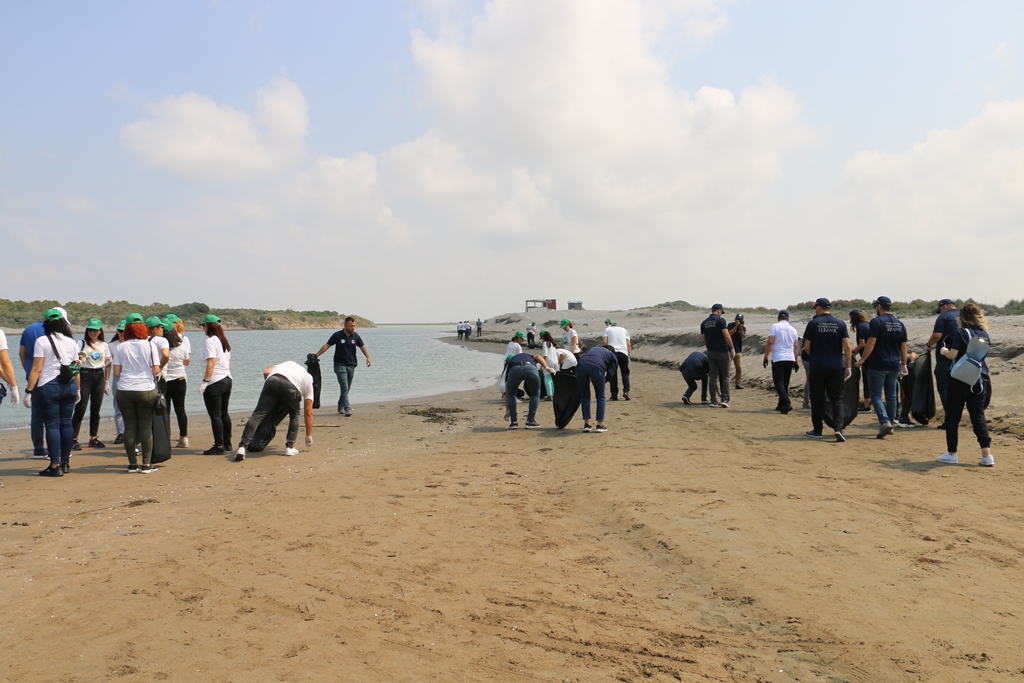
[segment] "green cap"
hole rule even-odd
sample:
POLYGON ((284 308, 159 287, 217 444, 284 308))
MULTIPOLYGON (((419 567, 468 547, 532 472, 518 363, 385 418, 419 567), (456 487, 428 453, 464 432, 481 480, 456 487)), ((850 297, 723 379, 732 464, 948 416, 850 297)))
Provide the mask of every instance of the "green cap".
POLYGON ((513 336, 514 340, 516 338, 525 339, 525 335, 524 333, 520 331, 516 331, 513 336))
POLYGON ((173 325, 175 323, 179 321, 179 317, 172 313, 170 313, 165 316, 163 320, 165 324, 173 325))
POLYGON ((164 318, 161 322, 164 331, 169 332, 174 330, 174 323, 170 322, 164 318))
POLYGON ((150 316, 145 322, 146 328, 163 327, 163 321, 159 317, 155 316, 150 316))
POLYGON ((126 326, 126 320, 123 319, 118 322, 117 329, 119 332, 123 332, 126 326))
POLYGON ((547 334, 547 330, 540 330, 539 332, 539 336, 543 336, 543 335, 547 334))
POLYGON ((610 325, 612 322, 613 321, 609 318, 606 318, 604 321, 605 323, 610 325))
POLYGON ((128 325, 134 324, 143 323, 144 321, 143 317, 138 313, 131 313, 125 318, 125 323, 128 325))
POLYGON ((45 321, 54 321, 63 319, 63 315, 59 309, 55 308, 51 308, 46 311, 44 317, 45 321))
POLYGON ((102 330, 103 324, 100 318, 91 318, 88 322, 86 328, 88 330, 102 330))
POLYGON ((559 324, 559 328, 561 329, 565 329, 570 323, 571 325, 571 321, 568 319, 562 318, 559 324))
POLYGON ((213 323, 218 325, 221 323, 221 319, 217 316, 213 314, 209 314, 204 318, 203 324, 213 323))

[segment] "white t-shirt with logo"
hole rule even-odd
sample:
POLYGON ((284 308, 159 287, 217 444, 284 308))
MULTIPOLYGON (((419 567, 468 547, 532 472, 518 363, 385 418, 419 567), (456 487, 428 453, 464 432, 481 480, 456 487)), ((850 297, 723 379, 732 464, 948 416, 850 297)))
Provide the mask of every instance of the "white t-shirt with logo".
POLYGON ((628 347, 627 342, 630 338, 628 331, 624 328, 617 326, 608 326, 604 332, 604 334, 607 339, 607 346, 619 353, 628 354, 628 347))
POLYGON ((798 336, 797 332, 788 321, 782 320, 771 326, 768 337, 770 338, 774 337, 771 360, 772 362, 795 361, 796 359, 794 355, 793 348, 798 336))
POLYGON ((78 341, 78 356, 82 369, 104 369, 111 360, 111 353, 108 344, 104 342, 97 341, 95 348, 91 346, 84 340, 78 341))
POLYGON ((578 333, 573 329, 564 329, 562 336, 562 343, 563 347, 571 352, 576 350, 578 347, 578 333))

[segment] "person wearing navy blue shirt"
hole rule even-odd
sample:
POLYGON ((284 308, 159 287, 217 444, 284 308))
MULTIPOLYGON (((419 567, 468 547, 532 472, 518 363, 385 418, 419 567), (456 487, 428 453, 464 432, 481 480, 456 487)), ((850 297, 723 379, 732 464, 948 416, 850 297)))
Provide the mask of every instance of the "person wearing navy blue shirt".
POLYGON ((597 404, 596 415, 596 432, 603 432, 607 431, 604 421, 606 408, 605 385, 609 377, 616 375, 618 368, 618 359, 614 352, 603 346, 591 348, 579 357, 576 369, 576 374, 581 396, 581 409, 584 422, 583 432, 591 432, 591 396, 590 389, 593 384, 597 404))
POLYGON ((371 367, 371 359, 364 343, 360 336, 355 331, 355 321, 353 317, 349 316, 344 319, 344 327, 333 334, 329 339, 315 354, 319 357, 331 347, 335 345, 334 370, 339 382, 340 392, 338 403, 338 412, 348 417, 352 415, 349 399, 349 394, 357 365, 356 348, 358 347, 365 357, 367 367, 371 367))
MULTIPOLYGON (((990 372, 983 358, 980 382, 982 386, 980 392, 977 385, 972 386, 950 376, 947 391, 948 412, 945 421, 947 451, 936 460, 949 464, 958 464, 958 430, 964 407, 968 410, 973 429, 981 449, 982 456, 979 464, 984 467, 992 467, 995 463, 991 450, 991 439, 988 431, 984 412, 986 393, 984 389, 990 382, 990 372)), ((940 353, 953 364, 965 354, 972 337, 980 337, 991 345, 987 322, 979 307, 972 303, 966 303, 959 311, 960 328, 940 347, 940 353)))
POLYGON ((732 359, 735 370, 734 380, 735 384, 735 389, 740 390, 744 388, 742 384, 742 352, 743 342, 746 337, 745 319, 743 314, 736 314, 734 321, 728 324, 727 329, 732 339, 734 354, 732 359))
MULTIPOLYGON (((869 322, 864 312, 859 309, 852 309, 850 312, 850 328, 851 332, 855 332, 855 346, 852 350, 853 357, 860 359, 863 355, 864 349, 867 343, 869 328, 869 322)), ((860 412, 871 412, 871 403, 868 374, 865 370, 862 374, 863 395, 861 405, 859 409, 860 412)))
POLYGON ((526 429, 534 429, 541 426, 535 419, 540 399, 541 389, 540 368, 548 368, 545 358, 540 355, 532 355, 525 352, 506 356, 505 371, 505 392, 507 415, 510 420, 509 429, 518 429, 518 425, 516 405, 518 390, 521 384, 525 386, 529 399, 529 406, 527 418, 525 425, 526 429))
MULTIPOLYGON (((946 298, 939 301, 936 311, 938 315, 935 321, 932 334, 927 341, 927 346, 930 351, 934 346, 936 350, 934 372, 936 388, 945 414, 947 410, 947 390, 952 362, 940 353, 941 342, 958 331, 960 323, 960 316, 955 302, 951 299, 946 298)), ((944 424, 939 424, 938 428, 944 428, 944 424)))
POLYGON ((810 383, 812 430, 805 433, 808 438, 822 439, 823 418, 826 405, 831 408, 835 427, 834 435, 837 442, 846 441, 841 429, 845 421, 844 392, 844 383, 852 374, 851 366, 852 354, 847 326, 843 321, 831 315, 831 304, 828 298, 818 298, 815 303, 815 317, 807 324, 803 336, 803 352, 809 356, 808 371, 810 383))
POLYGON ((697 351, 690 354, 679 367, 680 372, 687 385, 687 389, 681 399, 684 404, 691 404, 690 398, 697 389, 697 381, 701 381, 701 403, 707 403, 708 383, 708 358, 706 353, 697 351))
POLYGON ((711 314, 700 325, 701 341, 706 347, 709 364, 709 376, 711 407, 719 407, 728 408, 730 399, 729 375, 732 359, 735 355, 732 336, 729 332, 726 322, 722 316, 725 312, 722 304, 713 304, 711 314), (721 391, 721 401, 718 400, 718 385, 721 391))
POLYGON ((907 375, 907 333, 905 325, 891 313, 892 303, 890 298, 882 296, 873 301, 877 315, 869 324, 868 339, 857 367, 865 366, 870 375, 869 384, 872 403, 879 421, 880 428, 877 438, 882 438, 893 433, 893 427, 897 420, 898 379, 907 375))
MULTIPOLYGON (((37 401, 31 403, 30 424, 30 435, 33 446, 33 459, 47 459, 48 453, 45 442, 45 428, 42 410, 42 402, 37 401)), ((33 365, 33 355, 36 340, 45 335, 43 321, 39 321, 28 326, 22 333, 20 339, 19 357, 27 380, 33 365)))

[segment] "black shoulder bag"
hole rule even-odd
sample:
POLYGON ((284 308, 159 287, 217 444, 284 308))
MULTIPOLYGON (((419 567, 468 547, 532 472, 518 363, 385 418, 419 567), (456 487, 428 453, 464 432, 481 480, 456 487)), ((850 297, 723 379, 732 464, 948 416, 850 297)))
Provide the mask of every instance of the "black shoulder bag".
POLYGON ((76 360, 68 364, 63 364, 63 359, 58 350, 50 334, 45 335, 50 343, 55 357, 60 364, 60 371, 58 377, 59 382, 65 385, 70 384, 80 371, 80 363, 76 360))

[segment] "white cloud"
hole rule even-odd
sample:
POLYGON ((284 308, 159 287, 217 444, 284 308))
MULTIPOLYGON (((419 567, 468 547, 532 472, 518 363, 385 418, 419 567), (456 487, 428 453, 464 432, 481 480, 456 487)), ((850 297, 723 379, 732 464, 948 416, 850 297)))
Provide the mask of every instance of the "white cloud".
POLYGON ((289 170, 306 156, 304 140, 308 126, 307 101, 298 85, 284 77, 279 77, 257 92, 255 115, 193 93, 169 97, 151 106, 151 118, 124 126, 121 136, 122 144, 138 155, 146 166, 165 170, 190 180, 207 181, 227 181, 248 180, 289 170))

